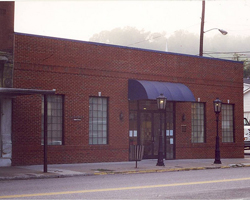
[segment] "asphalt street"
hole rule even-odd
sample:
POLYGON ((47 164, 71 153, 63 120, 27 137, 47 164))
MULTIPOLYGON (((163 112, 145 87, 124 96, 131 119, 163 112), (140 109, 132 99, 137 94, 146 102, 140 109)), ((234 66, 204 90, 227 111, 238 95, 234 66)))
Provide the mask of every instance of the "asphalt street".
POLYGON ((250 182, 249 167, 244 168, 232 168, 222 169, 200 170, 183 171, 173 172, 152 173, 138 174, 122 174, 99 176, 79 176, 66 178, 50 179, 36 179, 22 180, 0 181, 0 198, 6 199, 11 198, 18 199, 22 198, 23 199, 240 199, 246 199, 250 197, 250 182))
POLYGON ((0 167, 0 198, 6 199, 11 198, 17 199, 21 198, 28 199, 125 199, 143 199, 147 198, 152 199, 162 198, 181 199, 198 199, 202 198, 217 199, 240 198, 242 199, 250 197, 248 184, 250 180, 249 172, 250 168, 250 149, 245 152, 245 158, 233 159, 222 159, 222 164, 213 164, 214 159, 198 159, 176 160, 165 160, 165 166, 160 167, 155 165, 157 160, 143 160, 138 163, 138 168, 135 168, 135 162, 97 163, 89 163, 69 164, 49 165, 49 173, 42 173, 43 165, 31 166, 0 167))

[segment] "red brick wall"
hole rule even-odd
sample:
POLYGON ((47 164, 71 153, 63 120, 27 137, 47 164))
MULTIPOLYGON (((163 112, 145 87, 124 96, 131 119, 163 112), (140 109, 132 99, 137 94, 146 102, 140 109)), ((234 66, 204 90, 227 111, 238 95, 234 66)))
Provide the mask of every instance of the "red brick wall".
MULTIPOLYGON (((218 96, 224 103, 228 100, 235 105, 235 127, 236 143, 221 144, 221 157, 243 157, 243 126, 242 122, 243 112, 243 67, 242 63, 215 59, 200 58, 200 57, 137 49, 61 39, 21 34, 16 33, 15 38, 15 59, 14 86, 19 88, 56 89, 56 93, 65 95, 65 145, 59 146, 49 146, 48 153, 49 163, 101 162, 110 161, 123 161, 128 160, 128 152, 129 142, 128 133, 129 129, 128 110, 128 79, 134 79, 183 83, 190 88, 196 98, 206 103, 206 144, 191 144, 191 103, 176 103, 176 158, 213 158, 214 154, 216 122, 213 107, 213 102, 218 96), (88 145, 88 106, 89 96, 97 96, 100 91, 103 97, 109 97, 109 145, 88 145), (82 116, 82 121, 73 121, 75 116, 82 116), (187 120, 181 123, 181 117, 184 112, 187 120), (183 133, 180 125, 186 125, 187 131, 183 133), (122 110, 125 119, 120 120, 119 115, 122 110)), ((34 164, 41 164, 43 160, 43 148, 40 144, 41 126, 41 98, 37 96, 24 96, 14 99, 13 108, 13 165, 34 164)))
POLYGON ((13 50, 13 45, 14 27, 14 2, 0 2, 0 43, 0 51, 8 52, 12 52, 13 50))
POLYGON ((0 1, 0 87, 12 87, 12 83, 13 63, 13 51, 14 31, 14 2, 8 2, 0 1))

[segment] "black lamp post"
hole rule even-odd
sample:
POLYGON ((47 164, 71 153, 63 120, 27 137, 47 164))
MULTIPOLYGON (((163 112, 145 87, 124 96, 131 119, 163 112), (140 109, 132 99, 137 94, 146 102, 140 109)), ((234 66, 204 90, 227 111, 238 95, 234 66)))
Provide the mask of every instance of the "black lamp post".
POLYGON ((156 99, 157 101, 158 110, 160 111, 160 129, 159 139, 158 156, 158 160, 156 166, 166 166, 164 165, 163 156, 163 141, 162 124, 162 113, 161 111, 164 111, 166 109, 166 105, 167 99, 163 94, 159 94, 161 95, 156 99))
POLYGON ((214 103, 214 111, 216 115, 217 129, 216 143, 215 150, 215 159, 214 164, 221 164, 220 155, 219 139, 218 130, 219 114, 221 111, 222 103, 221 99, 220 101, 218 97, 213 103, 214 103))

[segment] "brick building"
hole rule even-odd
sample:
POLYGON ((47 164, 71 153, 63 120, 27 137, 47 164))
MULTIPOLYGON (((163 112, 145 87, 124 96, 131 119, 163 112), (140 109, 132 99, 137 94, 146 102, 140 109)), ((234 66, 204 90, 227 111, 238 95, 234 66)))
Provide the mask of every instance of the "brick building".
MULTIPOLYGON (((10 2, 6 3, 0 2, 0 24, 7 23, 11 27, 5 32, 0 32, 1 40, 0 53, 2 60, 1 69, 11 68, 9 85, 2 84, 0 90, 0 97, 2 110, 1 123, 5 128, 1 128, 1 152, 0 159, 8 158, 13 165, 42 164, 44 154, 44 126, 47 126, 48 158, 48 163, 68 163, 91 162, 125 161, 129 160, 130 145, 137 144, 144 144, 144 159, 151 158, 157 158, 159 141, 160 113, 163 118, 163 146, 165 159, 214 158, 216 130, 215 115, 212 102, 218 97, 223 101, 219 124, 220 148, 222 158, 239 158, 244 156, 243 125, 243 95, 242 91, 243 83, 243 64, 239 62, 195 56, 102 44, 19 33, 13 33, 13 17, 14 3, 10 2), (168 98, 166 110, 161 113, 157 108, 156 99, 162 93, 168 98), (8 117, 3 114, 5 100, 10 104, 8 117), (6 140, 6 121, 11 121, 12 125, 7 128, 8 135, 6 140), (14 43, 9 48, 5 47, 6 42, 14 43), (44 111, 47 119, 44 124, 44 111), (3 35, 10 35, 5 40, 3 35)), ((1 81, 5 80, 5 75, 1 75, 1 81)))

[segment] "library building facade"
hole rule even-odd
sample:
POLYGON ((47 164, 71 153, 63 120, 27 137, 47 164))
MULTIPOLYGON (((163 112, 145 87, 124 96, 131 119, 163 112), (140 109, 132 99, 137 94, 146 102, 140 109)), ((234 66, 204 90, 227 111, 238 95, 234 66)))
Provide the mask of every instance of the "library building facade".
POLYGON ((216 123, 216 115, 214 111, 214 100, 219 98, 222 102, 218 125, 218 132, 221 158, 244 158, 243 113, 243 63, 234 61, 135 48, 52 37, 14 32, 14 2, 0 2, 0 19, 1 27, 6 27, 0 33, 0 106, 1 110, 0 121, 0 166, 33 165, 42 164, 44 159, 44 146, 47 146, 47 159, 49 164, 73 163, 110 162, 131 161, 131 149, 136 145, 144 146, 143 159, 154 159, 158 157, 159 146, 163 148, 163 159, 203 159, 214 158, 217 132, 216 123), (160 96, 166 97, 166 106, 160 110, 156 100, 160 96))

